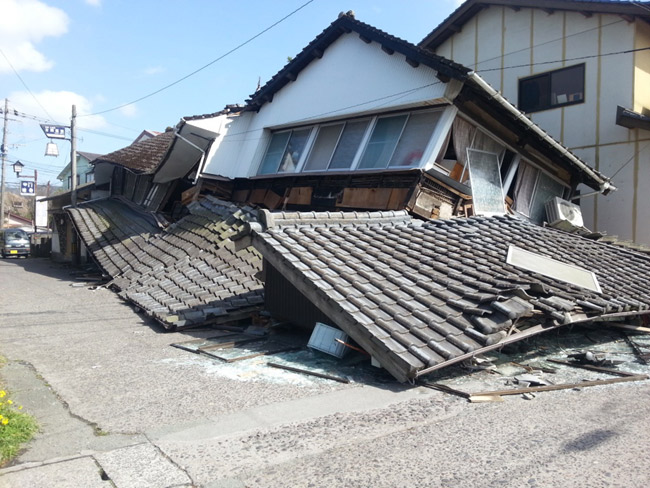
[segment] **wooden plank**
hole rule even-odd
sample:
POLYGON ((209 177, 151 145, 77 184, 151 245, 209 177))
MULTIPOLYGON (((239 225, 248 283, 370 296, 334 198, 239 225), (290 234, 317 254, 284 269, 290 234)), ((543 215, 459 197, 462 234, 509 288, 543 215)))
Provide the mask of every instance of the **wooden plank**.
POLYGON ((349 379, 342 377, 327 374, 309 370, 297 368, 272 362, 268 362, 267 365, 271 367, 282 369, 298 373, 309 375, 332 380, 343 383, 350 383, 349 379))
POLYGON ((268 190, 265 195, 263 200, 261 203, 270 210, 273 210, 279 208, 283 201, 283 197, 271 190, 268 190))
POLYGON ((339 207, 350 208, 377 209, 387 209, 391 197, 392 189, 390 188, 345 188, 343 191, 342 201, 338 204, 339 207))
POLYGON ((466 392, 449 387, 449 386, 437 383, 422 382, 421 384, 426 387, 447 393, 467 399, 471 398, 471 394, 466 392))
POLYGON ((260 204, 264 202, 264 199, 266 195, 267 190, 263 189, 253 189, 250 194, 248 198, 249 203, 253 203, 260 204))
POLYGON ((298 205, 310 205, 313 191, 313 187, 295 187, 290 190, 287 202, 287 204, 298 205))
POLYGON ((644 333, 650 333, 650 328, 646 327, 632 325, 628 324, 608 323, 607 326, 609 326, 627 330, 644 333))
POLYGON ((473 396, 491 396, 496 395, 500 396, 511 395, 516 395, 526 393, 561 390, 568 389, 605 385, 624 382, 639 381, 648 379, 648 375, 636 375, 602 380, 585 381, 580 383, 551 385, 502 390, 474 393, 470 395, 470 401, 473 396))
POLYGON ((586 364, 581 364, 573 362, 551 359, 547 359, 545 360, 554 363, 582 369, 594 371, 611 374, 619 376, 635 376, 636 373, 627 372, 609 368, 586 364))
POLYGON ((234 192, 232 198, 234 202, 247 202, 249 198, 250 191, 247 189, 243 189, 245 190, 238 190, 234 192))
POLYGON ((404 209, 407 203, 407 199, 411 190, 410 188, 394 188, 391 192, 386 208, 386 210, 400 210, 404 209))

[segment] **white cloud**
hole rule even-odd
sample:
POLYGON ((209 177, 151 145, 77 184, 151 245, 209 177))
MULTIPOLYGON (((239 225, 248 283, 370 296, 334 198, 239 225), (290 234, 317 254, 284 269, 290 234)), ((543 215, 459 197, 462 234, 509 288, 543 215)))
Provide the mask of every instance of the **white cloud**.
POLYGON ((85 0, 85 2, 89 5, 96 7, 100 7, 102 2, 102 0, 85 0))
MULTIPOLYGON (((49 70, 54 64, 36 49, 35 45, 47 37, 56 37, 64 34, 68 31, 69 17, 60 9, 49 6, 38 0, 0 0, 0 8, 3 20, 0 24, 0 47, 16 71, 23 71, 27 70, 39 72, 49 70)), ((3 57, 0 57, 0 73, 12 72, 11 68, 3 57)))
POLYGON ((162 66, 153 66, 147 68, 143 71, 145 75, 153 75, 161 73, 165 70, 162 66))
POLYGON ((137 109, 135 105, 133 104, 129 104, 124 106, 119 109, 120 113, 125 116, 131 118, 136 116, 137 114, 137 109))
POLYGON ((71 117, 72 105, 76 105, 77 113, 77 122, 80 127, 91 129, 98 129, 106 127, 106 122, 104 117, 98 115, 84 116, 93 112, 92 102, 80 94, 68 91, 52 91, 46 90, 33 94, 40 103, 39 105, 28 92, 15 92, 9 95, 12 105, 19 111, 40 116, 40 117, 47 118, 43 111, 41 104, 56 122, 68 125, 71 117))

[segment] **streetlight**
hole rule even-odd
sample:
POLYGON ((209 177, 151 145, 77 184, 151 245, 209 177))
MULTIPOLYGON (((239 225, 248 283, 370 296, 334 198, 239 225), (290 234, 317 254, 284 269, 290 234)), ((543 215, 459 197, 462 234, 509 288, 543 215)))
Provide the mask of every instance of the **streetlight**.
POLYGON ((24 169, 24 164, 22 164, 18 159, 12 166, 17 178, 20 178, 20 172, 21 174, 23 167, 24 169))
POLYGON ((50 138, 50 142, 46 146, 45 156, 53 156, 57 157, 59 153, 57 145, 51 139, 71 140, 71 205, 75 208, 77 197, 77 163, 76 140, 76 105, 72 105, 72 109, 71 122, 70 126, 55 125, 49 124, 41 124, 41 127, 46 136, 50 138), (70 138, 65 137, 65 129, 70 129, 70 138))

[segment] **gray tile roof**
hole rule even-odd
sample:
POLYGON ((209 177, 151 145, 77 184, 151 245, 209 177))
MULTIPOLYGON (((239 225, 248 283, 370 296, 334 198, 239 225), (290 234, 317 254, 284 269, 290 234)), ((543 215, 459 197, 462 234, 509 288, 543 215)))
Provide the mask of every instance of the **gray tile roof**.
POLYGON ((509 217, 482 217, 421 222, 410 218, 404 212, 306 213, 272 213, 265 211, 266 228, 260 227, 253 234, 253 244, 275 268, 399 380, 404 381, 486 350, 559 325, 615 313, 648 313, 650 308, 650 259, 646 256, 509 217), (505 264, 510 244, 595 272, 602 288, 601 294, 505 264))
POLYGON ((95 164, 104 163, 113 164, 127 168, 136 173, 148 174, 154 172, 160 165, 163 161, 174 139, 175 132, 171 130, 154 137, 137 142, 116 151, 100 156, 92 162, 95 164))
POLYGON ((172 329, 202 324, 234 312, 245 314, 259 309, 263 303, 263 286, 255 275, 261 270, 261 257, 253 247, 236 248, 230 236, 241 231, 246 223, 257 219, 253 209, 207 197, 188 206, 189 214, 163 231, 157 232, 141 223, 153 218, 148 213, 137 212, 127 203, 113 199, 95 201, 68 209, 86 245, 95 258, 113 279, 113 285, 120 289, 120 296, 135 304, 166 327, 172 329), (119 232, 128 226, 129 232, 119 232))
POLYGON ((155 218, 149 213, 144 212, 138 207, 122 199, 101 199, 80 204, 75 207, 66 207, 82 240, 93 257, 109 276, 113 277, 132 269, 150 237, 160 231, 155 218))

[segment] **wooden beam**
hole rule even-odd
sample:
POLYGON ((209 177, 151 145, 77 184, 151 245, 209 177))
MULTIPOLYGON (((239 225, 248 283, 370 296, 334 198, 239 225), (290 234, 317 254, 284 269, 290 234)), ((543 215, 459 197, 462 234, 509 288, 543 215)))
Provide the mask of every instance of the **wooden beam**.
POLYGON ((553 9, 546 8, 542 8, 543 11, 549 15, 550 15, 554 14, 555 10, 553 9))
POLYGON ((583 15, 586 18, 591 18, 593 16, 593 12, 583 11, 578 12, 583 15))
POLYGON ((359 38, 364 42, 367 44, 369 44, 373 41, 372 40, 363 34, 359 34, 359 38))
POLYGON ((383 45, 381 46, 381 50, 390 55, 394 54, 394 49, 391 48, 387 46, 383 45))
POLYGON ((550 359, 545 360, 554 363, 564 365, 572 367, 594 371, 626 377, 631 376, 635 376, 637 373, 632 373, 609 368, 586 364, 582 364, 574 362, 550 359))
POLYGON ((322 58, 322 57, 324 53, 322 49, 315 49, 311 52, 314 57, 319 59, 322 58))
POLYGON ((619 16, 629 23, 633 23, 635 19, 636 18, 632 15, 623 14, 619 16))
POLYGON ((418 61, 411 59, 407 57, 406 60, 407 63, 414 68, 416 68, 418 67, 420 63, 418 61))
POLYGON ((350 382, 348 378, 341 377, 318 372, 299 368, 289 366, 277 363, 272 362, 268 362, 267 365, 274 368, 282 369, 298 373, 314 376, 331 380, 343 383, 348 383, 350 382))
POLYGON ((605 385, 624 382, 639 381, 648 379, 648 375, 636 375, 602 380, 585 381, 578 383, 552 385, 501 390, 476 393, 472 393, 469 399, 475 396, 496 396, 517 395, 525 393, 529 393, 547 391, 552 391, 587 387, 605 385))
POLYGON ((297 74, 293 72, 289 72, 284 76, 291 81, 295 81, 297 78, 297 74))

